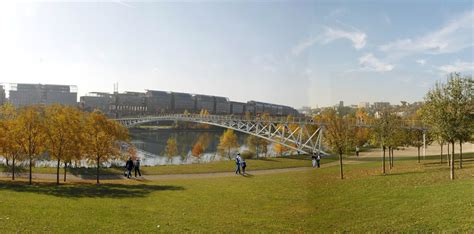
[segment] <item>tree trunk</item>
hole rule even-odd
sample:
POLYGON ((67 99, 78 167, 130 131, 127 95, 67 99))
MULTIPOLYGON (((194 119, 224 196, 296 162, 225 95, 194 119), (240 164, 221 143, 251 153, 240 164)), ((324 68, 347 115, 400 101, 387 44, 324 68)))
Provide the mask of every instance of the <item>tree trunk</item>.
POLYGON ((96 168, 97 172, 97 176, 96 181, 97 179, 97 184, 101 183, 99 181, 99 171, 100 163, 100 159, 101 158, 97 157, 97 170, 96 168))
POLYGON ((59 185, 59 178, 60 164, 60 159, 58 159, 57 164, 57 185, 59 185))
POLYGON ((385 158, 386 148, 387 147, 383 146, 383 155, 382 160, 383 158, 382 162, 383 160, 383 174, 385 174, 385 158))
POLYGON ((441 150, 440 155, 440 164, 444 163, 443 162, 443 144, 440 144, 440 152, 441 150))
POLYGON ((9 164, 9 159, 8 158, 4 159, 6 160, 6 165, 8 168, 9 164))
POLYGON ((451 159, 450 168, 450 176, 451 180, 454 180, 455 176, 454 178, 454 144, 455 144, 453 140, 452 145, 451 151, 452 151, 451 157, 450 161, 451 159))
POLYGON ((420 146, 417 147, 418 151, 418 155, 417 153, 418 157, 418 163, 420 163, 420 146))
POLYGON ((33 156, 29 155, 29 185, 33 184, 32 183, 32 157, 33 156))
POLYGON ((13 157, 12 160, 12 180, 15 180, 15 157, 13 157))
POLYGON ((448 141, 447 146, 447 156, 448 166, 452 165, 451 164, 451 160, 450 153, 451 155, 450 148, 450 144, 448 141))
POLYGON ((463 161, 462 156, 462 143, 460 140, 460 155, 459 153, 460 157, 460 169, 462 169, 462 159, 463 161))
POLYGON ((342 153, 339 153, 340 168, 340 174, 342 180, 343 178, 343 168, 342 157, 342 153))
POLYGON ((394 150, 392 147, 392 156, 391 154, 392 162, 392 169, 394 166, 394 152, 393 154, 394 150))
POLYGON ((65 162, 64 165, 64 182, 66 182, 67 167, 67 162, 65 162))
POLYGON ((391 166, 391 148, 389 145, 388 150, 388 154, 389 166, 390 171, 392 167, 391 166))

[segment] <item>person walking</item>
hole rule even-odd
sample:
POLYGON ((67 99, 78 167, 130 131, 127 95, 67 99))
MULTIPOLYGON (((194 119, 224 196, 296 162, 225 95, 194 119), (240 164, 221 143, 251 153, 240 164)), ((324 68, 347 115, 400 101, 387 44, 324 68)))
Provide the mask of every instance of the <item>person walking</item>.
POLYGON ((241 160, 240 153, 238 153, 235 159, 236 161, 236 169, 235 173, 237 174, 241 174, 240 164, 241 160))
POLYGON ((246 162, 244 158, 241 163, 242 170, 242 174, 245 175, 246 172, 245 172, 247 164, 246 166, 246 162))
POLYGON ((135 176, 136 178, 137 176, 137 172, 138 174, 141 178, 140 165, 140 159, 137 159, 135 162, 134 168, 135 176))
POLYGON ((358 158, 360 150, 358 146, 356 146, 356 155, 358 158))
POLYGON ((316 157, 317 159, 316 155, 313 154, 312 157, 312 166, 313 168, 316 167, 316 157))
POLYGON ((317 166, 319 169, 320 167, 320 160, 321 158, 319 152, 316 158, 317 166))
POLYGON ((127 171, 127 178, 130 178, 131 176, 131 172, 133 168, 133 162, 131 158, 131 156, 127 161, 125 167, 127 171))

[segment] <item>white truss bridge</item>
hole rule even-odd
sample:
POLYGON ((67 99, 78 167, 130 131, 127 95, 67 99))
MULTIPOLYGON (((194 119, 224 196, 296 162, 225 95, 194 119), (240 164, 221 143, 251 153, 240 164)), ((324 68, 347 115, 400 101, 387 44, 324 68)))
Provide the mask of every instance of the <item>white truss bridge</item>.
POLYGON ((181 121, 198 123, 211 125, 234 130, 259 137, 284 146, 302 153, 309 154, 316 154, 320 152, 326 154, 321 147, 323 132, 322 126, 310 120, 303 118, 293 118, 289 120, 285 117, 270 117, 265 119, 257 117, 247 118, 243 116, 202 115, 198 114, 164 114, 162 115, 115 119, 121 124, 128 128, 147 123, 163 121, 181 121))

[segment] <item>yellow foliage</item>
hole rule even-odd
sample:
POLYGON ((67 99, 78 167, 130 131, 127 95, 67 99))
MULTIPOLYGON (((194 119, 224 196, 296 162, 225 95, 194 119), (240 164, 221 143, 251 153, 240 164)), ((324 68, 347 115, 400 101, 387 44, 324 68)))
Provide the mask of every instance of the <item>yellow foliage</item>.
POLYGON ((220 142, 218 146, 218 150, 222 153, 221 154, 227 153, 227 155, 229 158, 230 160, 231 156, 231 150, 236 148, 239 147, 237 139, 237 136, 232 129, 227 129, 220 138, 220 142))
POLYGON ((281 144, 274 144, 274 150, 278 155, 283 156, 283 154, 289 151, 290 149, 287 147, 281 144))
POLYGON ((178 155, 178 151, 177 142, 175 138, 171 137, 167 140, 167 145, 165 150, 166 155, 170 158, 174 156, 178 155))
POLYGON ((199 158, 203 152, 204 151, 202 146, 201 143, 197 142, 198 143, 194 144, 192 151, 192 155, 199 158))

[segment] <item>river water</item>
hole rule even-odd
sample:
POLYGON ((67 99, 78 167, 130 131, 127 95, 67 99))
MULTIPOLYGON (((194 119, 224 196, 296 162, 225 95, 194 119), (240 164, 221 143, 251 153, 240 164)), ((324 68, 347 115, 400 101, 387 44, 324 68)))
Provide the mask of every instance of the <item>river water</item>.
MULTIPOLYGON (((134 128, 129 130, 132 139, 132 143, 137 147, 139 156, 142 158, 143 165, 184 164, 202 162, 206 162, 224 159, 217 154, 217 148, 219 143, 219 139, 225 130, 220 128, 202 129, 150 129, 134 128), (178 146, 178 155, 170 159, 165 154, 167 142, 169 138, 175 138, 178 146), (199 159, 192 156, 191 151, 194 145, 199 139, 204 139, 205 145, 205 150, 199 159)), ((246 149, 245 143, 247 135, 239 132, 235 132, 238 138, 238 142, 240 146, 239 151, 242 151, 246 149)))

